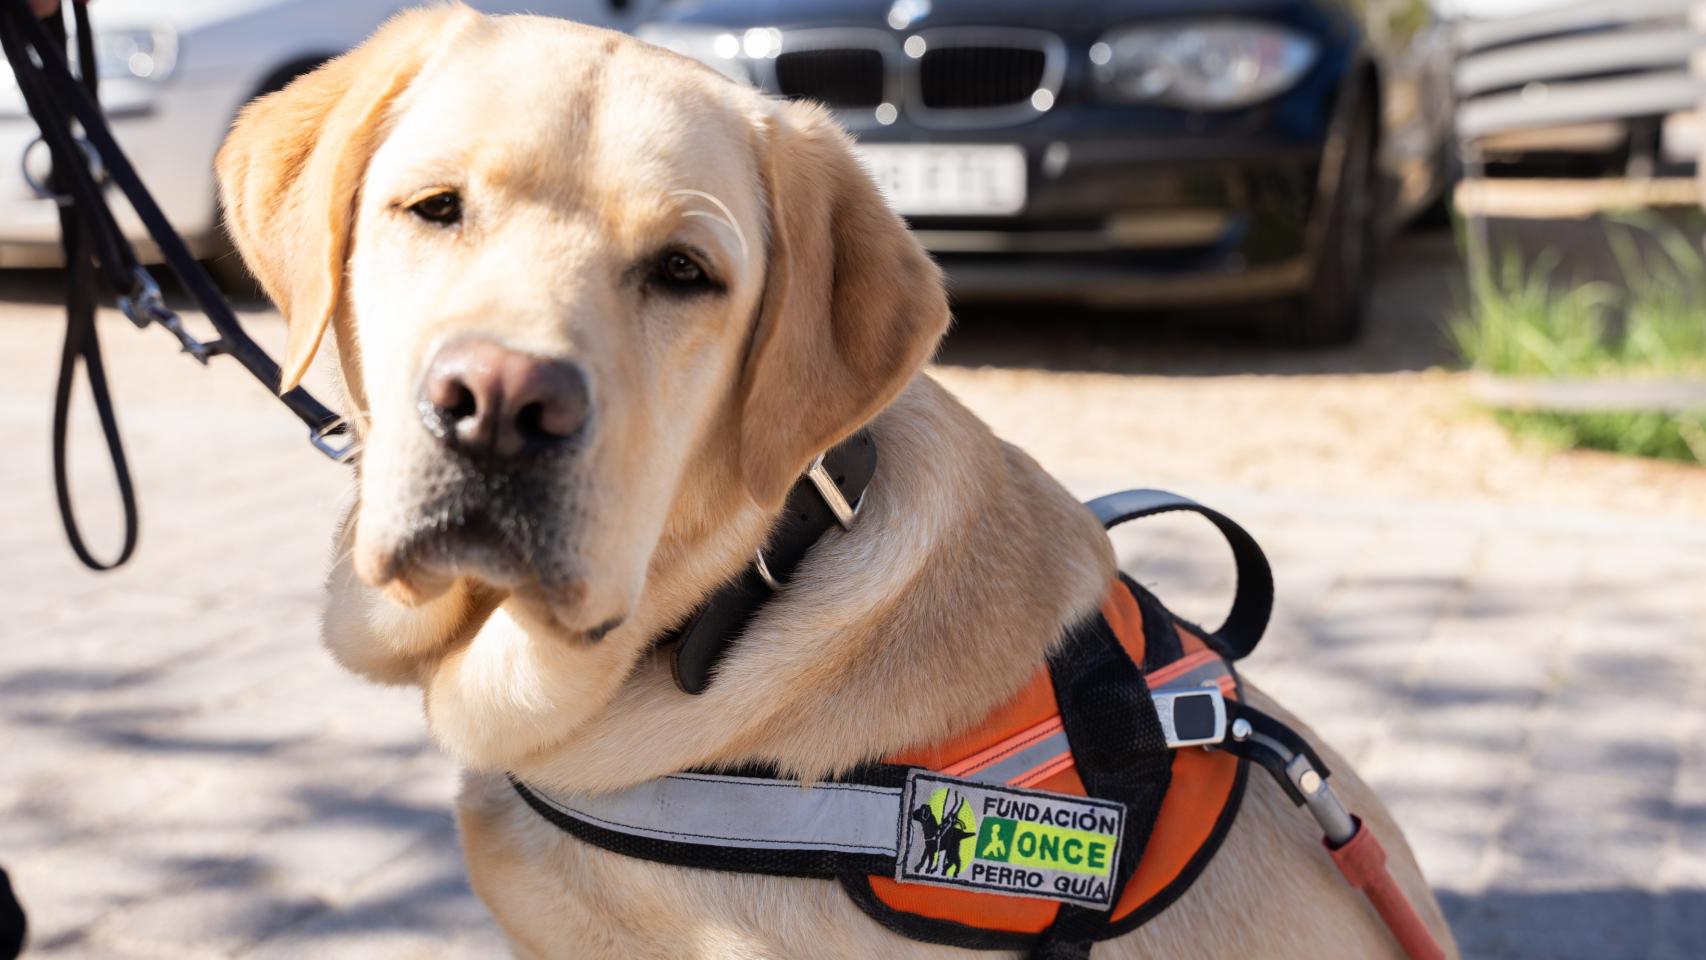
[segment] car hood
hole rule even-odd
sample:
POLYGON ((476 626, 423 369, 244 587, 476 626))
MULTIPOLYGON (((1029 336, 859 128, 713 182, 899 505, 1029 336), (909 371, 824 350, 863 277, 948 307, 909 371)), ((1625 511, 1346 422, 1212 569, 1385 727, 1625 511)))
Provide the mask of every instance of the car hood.
POLYGON ((1078 0, 1074 2, 1038 2, 1034 0, 684 0, 666 5, 655 20, 736 27, 755 26, 888 26, 891 11, 913 13, 910 24, 902 15, 900 29, 970 24, 1027 26, 1064 30, 1090 22, 1102 25, 1161 16, 1235 12, 1259 12, 1307 5, 1306 0, 1078 0))

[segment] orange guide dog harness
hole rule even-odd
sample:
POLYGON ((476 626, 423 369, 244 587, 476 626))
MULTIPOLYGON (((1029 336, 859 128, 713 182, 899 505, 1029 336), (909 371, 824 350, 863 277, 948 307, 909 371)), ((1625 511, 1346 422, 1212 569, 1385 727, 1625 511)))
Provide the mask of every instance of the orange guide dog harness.
POLYGON ((1156 491, 1127 491, 1089 504, 1106 526, 1169 511, 1199 512, 1224 533, 1238 565, 1238 590, 1226 624, 1207 631, 1173 616, 1145 589, 1123 576, 1112 584, 1097 613, 1070 629, 1017 696, 950 741, 893 755, 831 782, 803 786, 766 770, 685 771, 607 795, 563 794, 511 779, 519 796, 546 820, 576 837, 615 852, 685 867, 835 879, 872 919, 911 939, 966 948, 1026 951, 1037 960, 1088 958, 1096 942, 1135 930, 1180 897, 1214 856, 1238 812, 1252 760, 1274 775, 1293 801, 1317 816, 1331 858, 1369 900, 1412 959, 1444 956, 1390 877, 1377 842, 1338 802, 1326 782, 1329 771, 1308 744, 1282 724, 1244 704, 1233 662, 1251 651, 1265 629, 1272 602, 1272 575, 1255 540, 1227 517, 1181 497, 1156 491))

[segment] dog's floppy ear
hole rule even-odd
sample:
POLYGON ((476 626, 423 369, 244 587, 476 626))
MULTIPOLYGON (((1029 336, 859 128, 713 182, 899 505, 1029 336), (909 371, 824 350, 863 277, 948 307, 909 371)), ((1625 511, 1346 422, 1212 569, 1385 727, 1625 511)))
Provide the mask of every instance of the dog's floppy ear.
POLYGON ((389 106, 416 76, 433 53, 478 15, 460 3, 411 11, 392 18, 362 45, 243 109, 215 162, 230 232, 245 261, 288 322, 288 346, 282 366, 282 391, 300 383, 342 298, 345 263, 361 179, 374 150, 389 106))
POLYGON ((949 312, 939 270, 887 204, 853 155, 850 140, 820 107, 781 102, 767 119, 765 171, 770 207, 769 263, 762 306, 743 374, 740 420, 740 464, 745 485, 756 503, 775 510, 812 457, 849 435, 895 398, 928 358, 949 323, 949 312))

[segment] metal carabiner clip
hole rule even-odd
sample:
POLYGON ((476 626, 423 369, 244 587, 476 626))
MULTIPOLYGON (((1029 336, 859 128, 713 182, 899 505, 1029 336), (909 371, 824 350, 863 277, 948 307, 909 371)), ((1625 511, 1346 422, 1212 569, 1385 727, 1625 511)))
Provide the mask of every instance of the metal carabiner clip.
POLYGON ((323 454, 335 462, 343 462, 353 455, 358 445, 358 440, 341 420, 325 427, 309 427, 309 438, 312 445, 323 454), (346 434, 346 438, 341 445, 334 442, 331 438, 340 434, 346 434))
POLYGON ((133 289, 127 294, 117 296, 117 307, 140 329, 156 323, 177 337, 183 350, 205 366, 210 356, 217 352, 217 344, 204 342, 194 337, 184 328, 178 315, 166 305, 161 290, 146 269, 138 266, 133 275, 133 289))

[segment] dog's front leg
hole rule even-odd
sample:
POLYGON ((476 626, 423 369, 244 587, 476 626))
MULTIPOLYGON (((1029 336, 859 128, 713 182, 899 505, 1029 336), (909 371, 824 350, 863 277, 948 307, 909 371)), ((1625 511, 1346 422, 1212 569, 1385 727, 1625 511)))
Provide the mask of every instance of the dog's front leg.
POLYGON ((501 593, 460 579, 436 598, 411 607, 401 605, 362 581, 355 572, 352 556, 355 528, 356 505, 350 507, 338 528, 333 566, 327 578, 322 638, 326 647, 344 668, 382 684, 421 684, 429 669, 451 648, 474 634, 503 599, 501 593))

